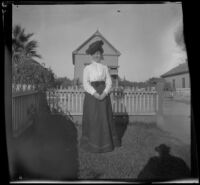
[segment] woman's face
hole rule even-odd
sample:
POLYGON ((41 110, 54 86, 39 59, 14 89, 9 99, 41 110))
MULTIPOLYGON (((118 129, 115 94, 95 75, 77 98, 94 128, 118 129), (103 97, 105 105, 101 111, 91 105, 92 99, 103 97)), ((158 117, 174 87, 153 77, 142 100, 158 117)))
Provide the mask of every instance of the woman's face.
POLYGON ((100 51, 96 51, 93 55, 91 55, 93 60, 99 63, 101 61, 102 57, 102 55, 100 51))

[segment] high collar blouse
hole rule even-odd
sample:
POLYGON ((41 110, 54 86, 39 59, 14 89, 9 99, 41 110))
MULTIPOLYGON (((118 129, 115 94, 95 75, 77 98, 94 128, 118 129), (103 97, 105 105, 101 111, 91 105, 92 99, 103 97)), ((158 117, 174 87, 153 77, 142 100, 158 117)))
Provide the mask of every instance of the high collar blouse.
POLYGON ((105 81, 106 86, 105 87, 104 91, 107 95, 110 91, 112 86, 112 81, 109 72, 108 67, 106 65, 92 61, 91 64, 87 65, 84 69, 83 74, 83 86, 85 91, 92 95, 96 92, 96 91, 90 83, 96 81, 105 81))

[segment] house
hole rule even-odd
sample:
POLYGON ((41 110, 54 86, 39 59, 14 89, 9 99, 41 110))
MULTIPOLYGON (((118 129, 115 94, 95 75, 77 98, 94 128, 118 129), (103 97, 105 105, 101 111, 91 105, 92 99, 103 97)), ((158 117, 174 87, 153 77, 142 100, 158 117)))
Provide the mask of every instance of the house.
POLYGON ((173 68, 167 72, 160 76, 165 79, 166 82, 169 82, 172 88, 175 89, 190 88, 190 79, 189 75, 188 64, 186 63, 182 63, 177 66, 173 68))
POLYGON ((102 63, 108 66, 111 77, 112 78, 113 86, 118 86, 118 70, 119 66, 118 63, 118 59, 121 54, 120 53, 98 30, 95 33, 84 42, 75 50, 72 53, 72 60, 74 67, 74 80, 75 82, 78 81, 82 84, 83 78, 83 70, 86 65, 90 64, 91 59, 89 55, 87 55, 85 51, 89 46, 92 43, 98 40, 102 40, 104 43, 103 47, 104 51, 103 55, 103 59, 102 63))

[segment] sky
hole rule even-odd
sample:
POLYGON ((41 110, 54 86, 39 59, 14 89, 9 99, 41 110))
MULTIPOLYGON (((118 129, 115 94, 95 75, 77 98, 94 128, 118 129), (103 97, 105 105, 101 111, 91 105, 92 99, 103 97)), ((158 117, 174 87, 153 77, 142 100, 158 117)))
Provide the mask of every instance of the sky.
POLYGON ((38 62, 42 63, 51 68, 57 77, 67 77, 73 80, 74 74, 74 66, 72 63, 72 52, 76 49, 93 34, 98 30, 121 54, 119 57, 119 76, 128 80, 140 82, 145 81, 152 77, 158 77, 172 68, 185 61, 186 55, 180 48, 175 41, 174 33, 182 23, 182 7, 181 3, 167 3, 163 4, 105 4, 53 5, 13 5, 13 25, 19 24, 23 28, 25 28, 25 33, 35 33, 31 38, 39 42, 37 51, 42 57, 42 59, 37 59, 38 62))

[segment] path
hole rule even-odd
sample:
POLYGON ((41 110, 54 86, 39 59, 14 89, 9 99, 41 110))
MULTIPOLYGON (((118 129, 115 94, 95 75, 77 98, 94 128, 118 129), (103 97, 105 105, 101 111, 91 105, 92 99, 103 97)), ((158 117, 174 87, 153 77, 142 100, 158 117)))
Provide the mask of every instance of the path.
POLYGON ((176 137, 186 144, 190 144, 191 139, 189 138, 191 137, 190 130, 191 125, 190 120, 190 104, 185 102, 170 100, 165 100, 164 103, 163 107, 164 121, 164 130, 169 132, 175 137, 176 137))

